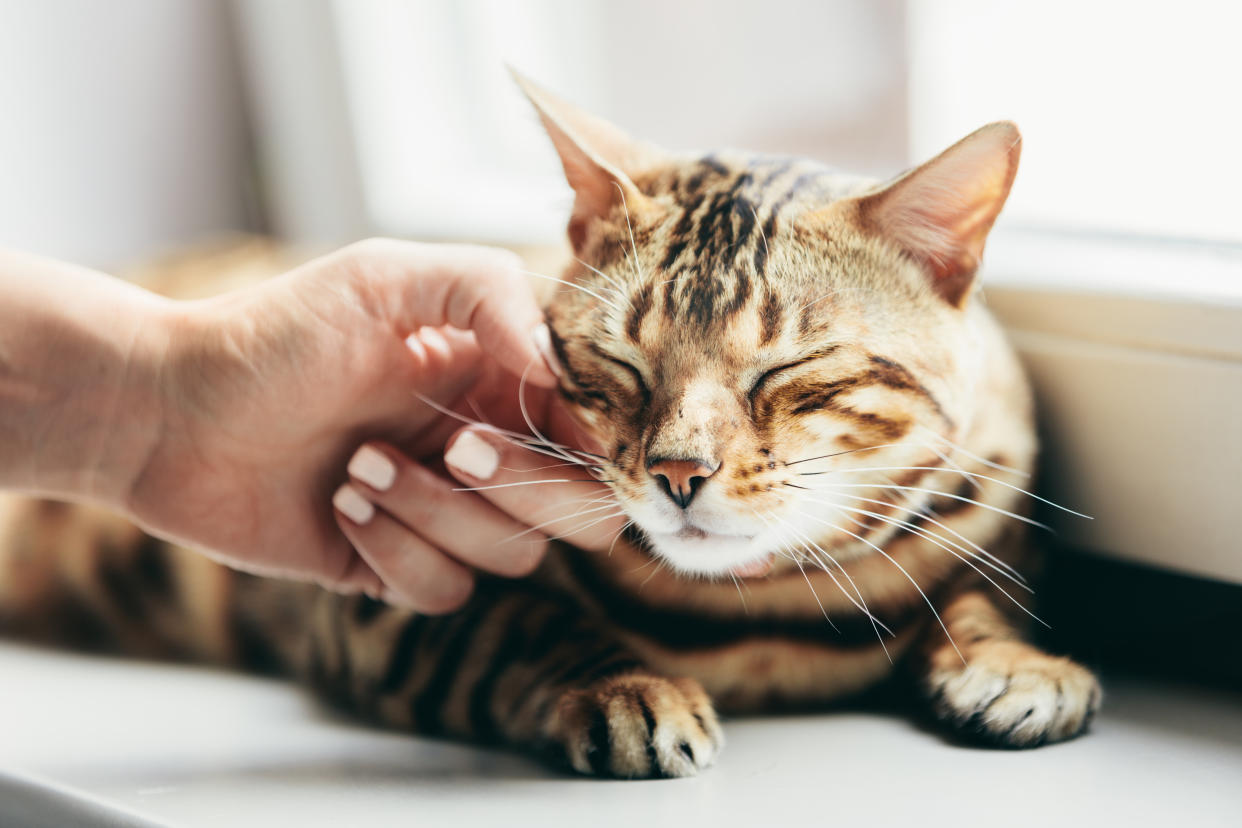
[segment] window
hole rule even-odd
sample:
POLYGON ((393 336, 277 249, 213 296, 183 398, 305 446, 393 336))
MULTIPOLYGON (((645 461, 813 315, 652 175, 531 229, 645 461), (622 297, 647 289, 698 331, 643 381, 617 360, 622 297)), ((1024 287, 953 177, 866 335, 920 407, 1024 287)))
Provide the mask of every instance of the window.
POLYGON ((903 4, 892 0, 773 4, 586 0, 582 2, 477 0, 453 3, 430 0, 337 0, 332 8, 339 27, 344 73, 368 208, 381 230, 414 235, 549 241, 560 239, 571 200, 555 159, 533 113, 504 70, 506 61, 568 99, 604 115, 634 134, 677 150, 727 146, 817 156, 840 166, 889 174, 902 166, 907 156, 903 4))
POLYGON ((1242 244, 1242 155, 1237 145, 1242 128, 1242 108, 1235 104, 1242 78, 1242 53, 1235 42, 1242 25, 1242 5, 1189 1, 1174 5, 1115 2, 990 3, 979 0, 915 0, 909 6, 911 128, 914 157, 925 157, 981 123, 1000 118, 1016 120, 1026 136, 1022 167, 1005 215, 1007 225, 1112 235, 1129 235, 1242 244))

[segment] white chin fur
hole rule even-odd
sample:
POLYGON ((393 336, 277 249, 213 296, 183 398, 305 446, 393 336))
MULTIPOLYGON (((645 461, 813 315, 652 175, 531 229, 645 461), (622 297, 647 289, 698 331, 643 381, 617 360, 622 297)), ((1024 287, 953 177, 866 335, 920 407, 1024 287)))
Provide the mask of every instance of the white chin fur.
POLYGON ((711 577, 724 576, 732 569, 751 562, 766 555, 767 551, 757 538, 753 538, 705 533, 700 537, 690 537, 683 533, 673 534, 647 532, 647 538, 654 551, 680 573, 711 577))

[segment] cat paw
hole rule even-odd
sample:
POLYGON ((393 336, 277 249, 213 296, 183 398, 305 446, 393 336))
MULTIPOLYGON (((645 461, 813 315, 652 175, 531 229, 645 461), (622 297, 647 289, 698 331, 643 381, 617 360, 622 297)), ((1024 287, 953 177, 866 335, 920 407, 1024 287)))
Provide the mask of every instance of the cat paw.
POLYGON ((1000 747, 1027 748, 1072 738, 1086 730, 1099 706, 1102 690, 1091 672, 1067 658, 1051 656, 1022 642, 986 641, 965 649, 967 664, 933 671, 927 682, 935 714, 963 736, 1000 747))
POLYGON ((692 679, 669 679, 652 675, 633 674, 602 679, 586 688, 567 691, 558 702, 545 733, 561 748, 570 765, 581 774, 626 778, 662 778, 691 776, 710 765, 723 745, 723 734, 710 700, 700 685, 692 679))

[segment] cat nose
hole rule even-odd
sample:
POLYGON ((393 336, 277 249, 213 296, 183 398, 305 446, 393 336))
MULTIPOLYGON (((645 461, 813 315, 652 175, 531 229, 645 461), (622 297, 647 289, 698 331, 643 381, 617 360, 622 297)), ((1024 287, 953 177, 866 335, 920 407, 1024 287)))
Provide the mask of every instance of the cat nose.
POLYGON ((706 480, 718 470, 720 464, 699 459, 677 459, 655 458, 648 465, 648 471, 667 496, 682 509, 687 508, 706 480))

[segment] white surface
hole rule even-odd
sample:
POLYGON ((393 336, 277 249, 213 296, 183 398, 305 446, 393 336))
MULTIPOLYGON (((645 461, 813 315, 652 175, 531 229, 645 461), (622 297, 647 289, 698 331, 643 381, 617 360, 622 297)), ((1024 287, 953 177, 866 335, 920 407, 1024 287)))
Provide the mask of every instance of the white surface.
POLYGON ((520 756, 367 729, 327 715, 305 694, 281 683, 186 667, 141 664, 47 652, 0 642, 0 769, 36 775, 159 821, 179 826, 318 825, 700 825, 1007 825, 1237 826, 1242 823, 1242 709, 1236 696, 1114 682, 1093 733, 1075 742, 1024 753, 957 748, 901 719, 877 714, 841 713, 729 722, 728 745, 716 767, 695 779, 651 782, 598 781, 561 777, 520 756))

